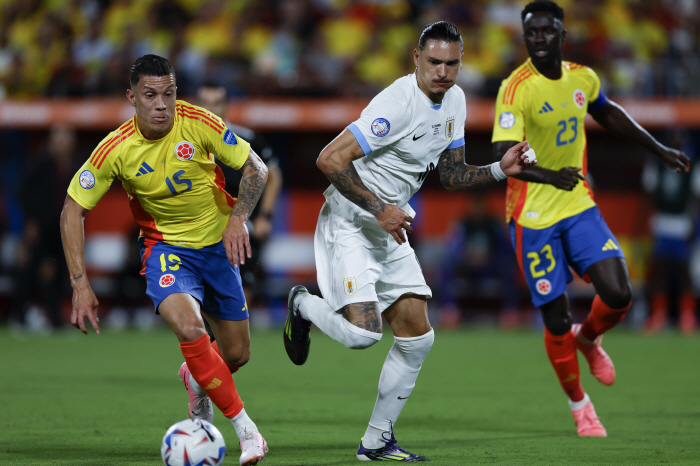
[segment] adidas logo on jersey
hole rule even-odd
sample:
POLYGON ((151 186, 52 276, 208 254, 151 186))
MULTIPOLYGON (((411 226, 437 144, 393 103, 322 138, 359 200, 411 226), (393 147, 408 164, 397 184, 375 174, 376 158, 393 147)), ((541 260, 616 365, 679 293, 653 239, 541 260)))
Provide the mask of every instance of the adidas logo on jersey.
POLYGON ((612 239, 608 239, 608 241, 607 241, 602 249, 602 251, 619 250, 619 248, 612 239))
POLYGON ((137 177, 143 175, 154 172, 153 168, 150 167, 147 163, 143 162, 141 167, 136 175, 137 177))
POLYGON ((550 105, 549 103, 545 101, 545 103, 542 108, 538 113, 546 113, 550 112, 554 110, 550 105))

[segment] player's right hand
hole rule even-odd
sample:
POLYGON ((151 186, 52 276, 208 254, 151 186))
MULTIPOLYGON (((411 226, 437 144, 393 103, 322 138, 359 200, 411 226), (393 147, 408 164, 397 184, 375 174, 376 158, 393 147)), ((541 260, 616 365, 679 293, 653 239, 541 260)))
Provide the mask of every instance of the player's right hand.
POLYGON ((85 318, 87 317, 96 333, 100 333, 98 322, 99 318, 97 314, 99 302, 86 279, 84 282, 73 284, 73 290, 72 303, 71 324, 75 327, 81 330, 81 332, 87 335, 88 331, 85 324, 85 318))
POLYGON ((579 167, 565 167, 557 171, 553 171, 549 179, 549 184, 550 184, 559 189, 569 191, 573 190, 580 180, 586 180, 580 172, 583 168, 579 167))
POLYGON ((404 232, 413 232, 413 228, 410 224, 414 222, 414 219, 407 214, 402 209, 395 205, 389 204, 384 204, 384 211, 374 215, 380 226, 391 235, 400 246, 407 241, 404 232))

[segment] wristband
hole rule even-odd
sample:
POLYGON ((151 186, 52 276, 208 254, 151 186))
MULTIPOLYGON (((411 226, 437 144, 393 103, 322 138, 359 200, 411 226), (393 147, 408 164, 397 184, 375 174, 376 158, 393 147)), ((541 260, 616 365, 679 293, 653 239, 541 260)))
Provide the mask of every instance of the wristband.
POLYGON ((491 173, 497 181, 499 181, 504 179, 508 177, 507 176, 503 171, 500 166, 500 161, 490 164, 491 173))

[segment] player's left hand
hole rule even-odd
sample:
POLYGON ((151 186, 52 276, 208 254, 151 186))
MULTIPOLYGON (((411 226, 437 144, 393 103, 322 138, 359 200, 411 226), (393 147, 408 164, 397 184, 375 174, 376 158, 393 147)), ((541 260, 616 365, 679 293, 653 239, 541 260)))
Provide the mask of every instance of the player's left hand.
POLYGON ((510 148, 502 158, 500 164, 502 170, 507 176, 511 176, 520 174, 530 166, 536 164, 536 160, 528 163, 528 157, 524 154, 530 149, 530 145, 526 140, 510 148))
POLYGON ((668 147, 664 147, 662 151, 659 153, 659 157, 669 168, 674 169, 677 173, 684 172, 689 172, 690 168, 690 161, 688 157, 681 151, 668 147))
POLYGON ((248 229, 244 218, 235 215, 230 217, 227 225, 222 235, 222 238, 229 262, 236 268, 241 264, 245 264, 245 259, 252 257, 252 250, 249 239, 248 229))

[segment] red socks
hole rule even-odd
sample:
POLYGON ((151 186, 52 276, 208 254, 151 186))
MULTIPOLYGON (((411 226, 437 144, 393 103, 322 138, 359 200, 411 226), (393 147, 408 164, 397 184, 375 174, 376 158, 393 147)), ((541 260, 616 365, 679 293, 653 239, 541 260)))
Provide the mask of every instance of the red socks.
POLYGON ((587 317, 582 324, 580 332, 587 340, 594 341, 600 335, 617 325, 624 317, 631 304, 630 302, 626 307, 619 309, 614 309, 609 307, 601 300, 599 295, 596 295, 593 301, 592 307, 587 317))
POLYGON ((211 341, 211 346, 222 359, 223 361, 229 369, 231 373, 232 374, 236 372, 240 369, 240 366, 235 365, 228 362, 224 359, 221 352, 219 348, 216 340, 212 342, 211 341))
POLYGON ((544 339, 546 351, 550 361, 564 390, 571 401, 576 402, 583 400, 585 394, 582 388, 580 380, 580 374, 576 351, 577 351, 575 338, 569 330, 563 335, 555 336, 545 328, 544 333, 544 339))
POLYGON ((232 418, 243 409, 243 403, 238 394, 229 369, 220 356, 210 343, 210 336, 206 334, 194 341, 179 343, 191 374, 197 382, 223 414, 227 418, 232 418))

